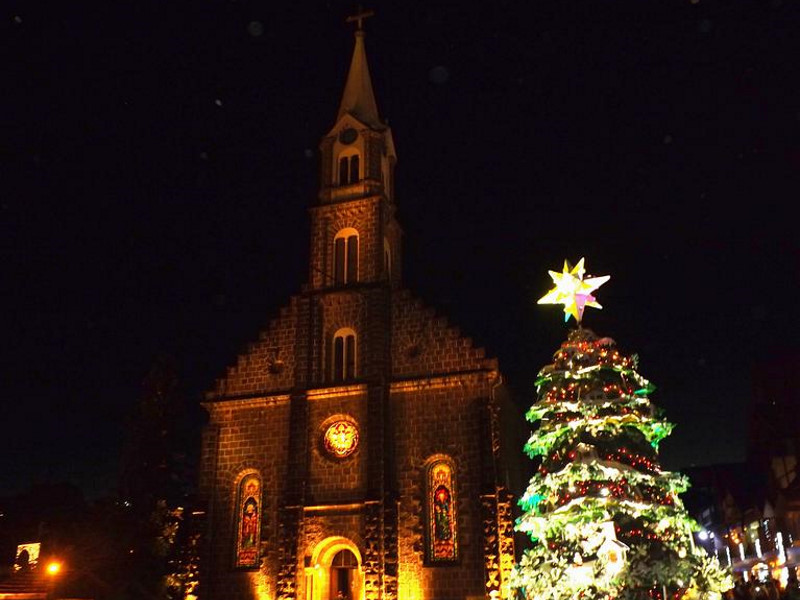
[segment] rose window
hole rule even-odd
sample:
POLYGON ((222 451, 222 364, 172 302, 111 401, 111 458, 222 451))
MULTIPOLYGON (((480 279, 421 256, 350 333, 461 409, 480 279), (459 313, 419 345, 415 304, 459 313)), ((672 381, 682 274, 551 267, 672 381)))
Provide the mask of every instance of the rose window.
POLYGON ((326 429, 323 438, 323 444, 325 449, 332 457, 340 459, 350 456, 357 448, 359 437, 358 429, 354 423, 345 420, 341 420, 333 423, 326 429))

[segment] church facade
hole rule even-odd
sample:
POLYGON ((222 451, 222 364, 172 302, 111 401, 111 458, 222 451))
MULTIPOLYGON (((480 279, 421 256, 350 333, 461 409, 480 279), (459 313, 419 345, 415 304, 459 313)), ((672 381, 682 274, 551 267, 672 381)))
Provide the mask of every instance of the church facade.
POLYGON ((395 218, 394 171, 396 156, 391 130, 379 118, 359 22, 352 59, 335 125, 321 140, 320 194, 311 209, 310 261, 307 282, 207 393, 203 404, 210 416, 203 442, 199 492, 206 507, 205 549, 201 569, 200 596, 208 599, 407 600, 498 598, 509 596, 508 579, 514 556, 510 495, 504 483, 497 395, 502 382, 497 363, 402 287, 401 230, 395 218))

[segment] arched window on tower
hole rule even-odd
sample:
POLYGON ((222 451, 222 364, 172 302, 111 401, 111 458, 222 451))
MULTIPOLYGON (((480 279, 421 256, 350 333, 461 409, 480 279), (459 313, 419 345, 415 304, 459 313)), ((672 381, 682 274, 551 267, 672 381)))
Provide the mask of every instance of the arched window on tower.
POLYGON ((261 532, 262 504, 262 484, 260 475, 254 471, 242 477, 237 487, 236 518, 235 517, 236 530, 235 567, 254 568, 260 565, 259 553, 261 532))
POLYGON ((352 228, 346 228, 339 231, 334 238, 334 280, 336 285, 341 285, 358 282, 358 261, 359 239, 358 232, 352 228))
POLYGON ((457 506, 457 495, 455 481, 455 472, 453 462, 448 458, 443 457, 430 460, 425 471, 426 513, 426 558, 429 563, 434 564, 450 563, 458 560, 457 506))
POLYGON ((339 154, 339 161, 338 182, 340 186, 348 185, 356 183, 361 180, 360 171, 360 157, 357 150, 352 149, 348 149, 339 154))
POLYGON ((350 328, 343 328, 336 331, 333 337, 332 343, 331 362, 331 378, 333 382, 340 382, 354 379, 356 376, 356 362, 357 358, 356 335, 355 331, 350 328))

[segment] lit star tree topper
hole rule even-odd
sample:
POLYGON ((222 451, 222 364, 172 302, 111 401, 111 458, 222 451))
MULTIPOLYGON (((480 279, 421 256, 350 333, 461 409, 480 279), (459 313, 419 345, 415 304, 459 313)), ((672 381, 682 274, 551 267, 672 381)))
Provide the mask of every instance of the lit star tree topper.
POLYGON ((569 262, 565 260, 562 272, 549 271, 555 287, 538 300, 538 304, 562 304, 564 307, 565 323, 571 315, 580 325, 585 307, 591 307, 601 309, 602 307, 591 293, 610 279, 610 275, 585 278, 584 258, 581 258, 574 267, 570 266, 569 262))

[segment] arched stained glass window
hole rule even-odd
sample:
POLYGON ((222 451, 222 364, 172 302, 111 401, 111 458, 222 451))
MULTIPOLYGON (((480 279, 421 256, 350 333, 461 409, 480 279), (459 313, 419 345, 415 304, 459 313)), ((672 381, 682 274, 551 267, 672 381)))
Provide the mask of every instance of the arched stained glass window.
POLYGON ((426 471, 427 543, 427 561, 434 564, 458 561, 457 508, 457 500, 454 470, 451 462, 446 459, 438 459, 430 463, 426 471))
POLYGON ((261 531, 262 493, 261 477, 255 473, 250 473, 243 477, 238 488, 238 495, 236 519, 236 548, 235 567, 259 567, 259 551, 261 531))

